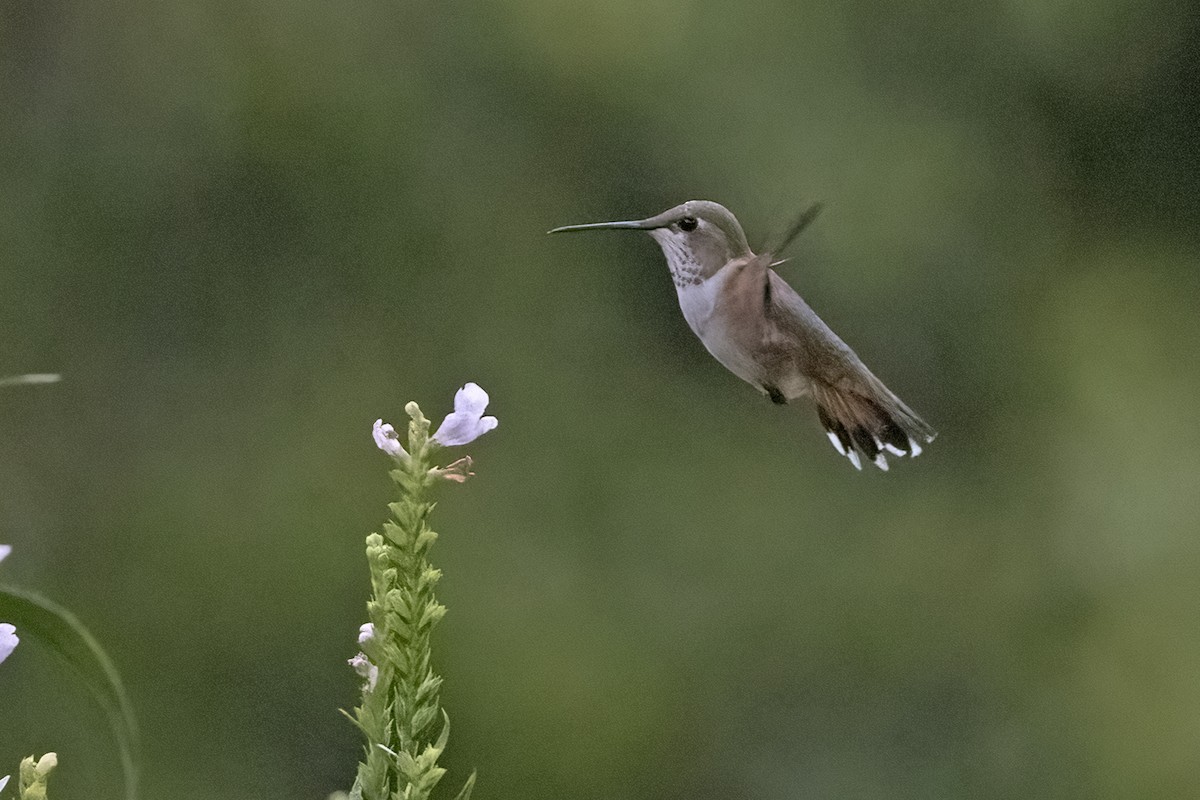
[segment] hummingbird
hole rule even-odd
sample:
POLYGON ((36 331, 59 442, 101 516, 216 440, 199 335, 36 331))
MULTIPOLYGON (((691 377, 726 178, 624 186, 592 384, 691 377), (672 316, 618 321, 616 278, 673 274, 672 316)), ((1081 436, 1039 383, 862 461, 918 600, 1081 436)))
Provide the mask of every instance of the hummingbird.
POLYGON ((755 255, 735 215, 715 201, 691 200, 646 219, 570 225, 548 231, 554 233, 612 229, 647 231, 658 243, 666 258, 684 318, 706 349, 726 368, 780 406, 805 396, 813 402, 820 422, 834 447, 860 471, 864 459, 887 471, 886 454, 916 457, 937 433, 879 380, 773 268, 784 262, 775 258, 818 215, 821 205, 813 205, 799 217, 775 246, 755 255))

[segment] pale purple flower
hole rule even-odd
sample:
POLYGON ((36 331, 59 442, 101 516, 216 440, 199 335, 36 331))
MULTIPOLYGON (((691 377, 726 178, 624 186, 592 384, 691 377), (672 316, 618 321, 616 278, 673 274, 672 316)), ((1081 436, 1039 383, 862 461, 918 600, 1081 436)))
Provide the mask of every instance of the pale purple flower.
POLYGON ((0 662, 2 662, 14 651, 20 640, 16 633, 16 628, 12 624, 6 623, 0 623, 0 662))
POLYGON ((370 662, 364 653, 359 653, 348 661, 349 664, 359 676, 367 680, 367 690, 374 690, 378 679, 378 667, 370 662))
POLYGON ((482 416, 489 402, 488 394, 475 383, 469 382, 455 393, 454 412, 448 415, 431 439, 442 446, 455 446, 468 444, 487 432, 497 427, 499 421, 493 416, 482 416))
POLYGON ((0 563, 11 553, 12 547, 9 545, 0 545, 0 563))
POLYGON ((400 442, 399 435, 391 424, 384 423, 381 418, 374 422, 372 434, 377 447, 401 463, 405 463, 411 458, 400 442))
POLYGON ((375 637, 375 631, 373 623, 368 622, 361 625, 359 635, 357 640, 360 646, 364 645, 375 637))

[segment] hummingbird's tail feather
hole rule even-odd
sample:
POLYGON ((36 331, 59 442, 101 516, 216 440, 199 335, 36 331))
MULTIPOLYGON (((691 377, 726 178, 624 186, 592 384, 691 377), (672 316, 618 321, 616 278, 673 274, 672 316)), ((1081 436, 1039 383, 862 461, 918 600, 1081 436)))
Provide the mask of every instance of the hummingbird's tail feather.
POLYGON ((812 393, 821 423, 834 447, 861 471, 863 459, 873 463, 882 470, 888 470, 886 454, 914 457, 922 452, 922 443, 932 442, 937 433, 876 379, 867 394, 826 386, 814 387, 812 393))

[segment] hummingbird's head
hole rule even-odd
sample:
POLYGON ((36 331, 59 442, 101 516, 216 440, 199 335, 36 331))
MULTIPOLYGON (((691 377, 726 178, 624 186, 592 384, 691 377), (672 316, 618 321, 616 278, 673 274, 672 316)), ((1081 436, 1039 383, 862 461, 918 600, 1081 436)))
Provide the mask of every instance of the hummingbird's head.
POLYGON ((730 211, 718 203, 702 200, 691 200, 652 217, 640 220, 584 224, 556 228, 550 233, 606 229, 645 230, 659 243, 665 255, 677 287, 700 283, 734 259, 753 255, 738 221, 730 211))

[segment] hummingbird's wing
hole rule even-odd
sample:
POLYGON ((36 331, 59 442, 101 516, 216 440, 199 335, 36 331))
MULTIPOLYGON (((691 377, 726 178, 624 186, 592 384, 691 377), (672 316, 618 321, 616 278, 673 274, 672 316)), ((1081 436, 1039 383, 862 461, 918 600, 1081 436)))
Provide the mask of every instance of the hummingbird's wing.
POLYGON ((937 433, 881 382, 790 286, 773 270, 767 268, 763 294, 765 325, 763 346, 775 366, 774 374, 786 374, 789 366, 796 378, 787 389, 787 399, 807 393, 815 401, 820 420, 835 447, 861 470, 861 456, 887 470, 885 451, 898 455, 921 453, 921 443, 931 442, 937 433))
POLYGON ((782 253, 817 217, 823 209, 823 203, 813 203, 800 214, 797 218, 783 233, 776 241, 770 243, 764 250, 764 257, 768 263, 783 263, 776 260, 782 253))

